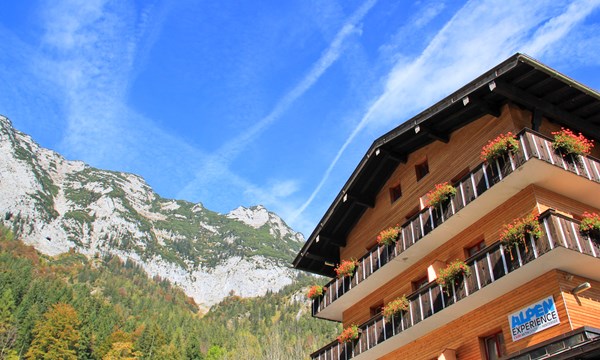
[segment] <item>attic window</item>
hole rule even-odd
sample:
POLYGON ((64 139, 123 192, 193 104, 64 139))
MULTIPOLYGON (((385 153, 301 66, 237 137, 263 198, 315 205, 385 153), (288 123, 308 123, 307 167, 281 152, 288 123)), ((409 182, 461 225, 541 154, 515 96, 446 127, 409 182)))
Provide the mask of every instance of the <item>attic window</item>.
POLYGON ((424 161, 416 165, 415 164, 415 169, 417 181, 419 181, 425 176, 429 173, 429 171, 428 162, 426 158, 424 161))
POLYGON ((393 203, 397 201, 402 195, 401 185, 399 184, 397 184, 389 189, 390 199, 391 203, 393 203))

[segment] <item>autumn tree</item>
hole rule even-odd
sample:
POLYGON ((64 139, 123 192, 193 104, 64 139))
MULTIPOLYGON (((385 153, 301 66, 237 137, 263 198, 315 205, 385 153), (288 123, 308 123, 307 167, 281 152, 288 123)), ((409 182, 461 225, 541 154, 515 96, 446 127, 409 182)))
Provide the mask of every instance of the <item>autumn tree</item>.
POLYGON ((77 313, 71 305, 63 303, 57 303, 50 308, 36 324, 33 331, 33 340, 29 349, 26 355, 26 359, 37 359, 52 360, 56 359, 77 360, 76 350, 79 337, 79 321, 77 313))

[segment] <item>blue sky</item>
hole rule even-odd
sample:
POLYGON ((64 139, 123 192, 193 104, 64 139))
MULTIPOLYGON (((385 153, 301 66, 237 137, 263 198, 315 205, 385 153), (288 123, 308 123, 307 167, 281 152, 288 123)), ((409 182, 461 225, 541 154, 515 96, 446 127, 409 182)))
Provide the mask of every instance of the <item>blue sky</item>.
POLYGON ((29 134, 43 146, 58 151, 68 159, 84 161, 96 167, 140 174, 163 197, 202 202, 207 208, 224 213, 236 207, 263 204, 308 236, 374 139, 434 103, 514 53, 523 52, 593 88, 600 90, 600 0, 578 1, 424 1, 342 0, 232 1, 33 0, 29 1, 3 1, 0 7, 0 113, 9 117, 18 129, 29 134))

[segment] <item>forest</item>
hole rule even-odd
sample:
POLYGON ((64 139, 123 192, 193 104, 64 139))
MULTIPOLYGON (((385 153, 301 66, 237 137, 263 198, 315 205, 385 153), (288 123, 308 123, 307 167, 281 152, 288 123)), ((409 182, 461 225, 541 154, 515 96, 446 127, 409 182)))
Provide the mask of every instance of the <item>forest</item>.
POLYGON ((90 259, 73 251, 54 257, 44 255, 14 238, 10 231, 2 227, 0 231, 0 359, 190 359, 205 360, 248 359, 307 359, 310 353, 336 337, 340 330, 339 324, 312 318, 305 294, 306 287, 319 279, 304 275, 295 283, 278 292, 255 298, 241 298, 233 293, 205 314, 200 313, 193 299, 187 296, 179 288, 160 278, 151 278, 135 263, 112 256, 98 256, 90 259))

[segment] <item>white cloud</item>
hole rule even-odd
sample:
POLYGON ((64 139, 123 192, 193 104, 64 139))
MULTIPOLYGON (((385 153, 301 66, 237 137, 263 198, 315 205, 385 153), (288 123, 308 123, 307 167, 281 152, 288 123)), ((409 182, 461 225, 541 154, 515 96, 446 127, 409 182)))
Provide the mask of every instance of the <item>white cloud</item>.
MULTIPOLYGON (((353 34, 360 32, 358 24, 375 4, 376 0, 368 0, 357 9, 343 25, 329 45, 303 78, 287 93, 282 97, 269 114, 248 129, 244 130, 235 138, 222 146, 200 165, 195 178, 186 185, 178 195, 178 197, 189 198, 200 193, 210 182, 221 181, 230 177, 231 173, 229 166, 234 159, 252 142, 264 131, 284 114, 296 100, 312 87, 325 72, 339 57, 343 51, 344 41, 353 34)), ((260 191, 253 187, 246 187, 246 192, 255 194, 260 191)), ((277 201, 273 196, 268 196, 271 202, 282 204, 281 200, 277 201)), ((267 194, 263 190, 260 194, 267 194)))
POLYGON ((310 196, 291 218, 292 220, 304 212, 324 186, 342 155, 359 133, 367 126, 381 131, 397 124, 398 119, 406 119, 438 100, 514 53, 528 49, 535 55, 541 54, 563 38, 578 24, 598 6, 598 1, 582 1, 570 4, 564 2, 548 1, 525 2, 519 1, 491 0, 489 1, 470 1, 457 12, 434 37, 421 54, 411 59, 404 58, 398 61, 385 78, 385 91, 372 102, 338 151, 310 196))

